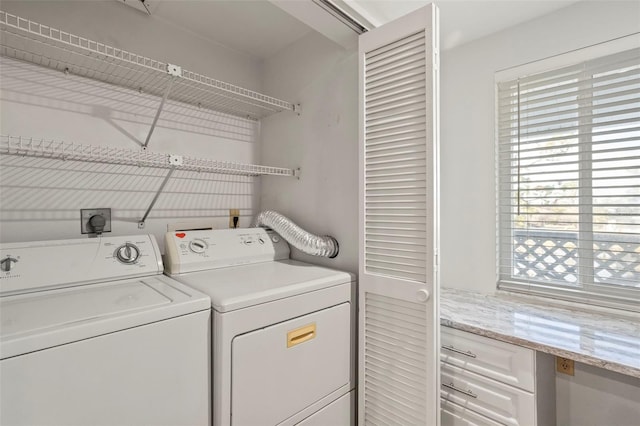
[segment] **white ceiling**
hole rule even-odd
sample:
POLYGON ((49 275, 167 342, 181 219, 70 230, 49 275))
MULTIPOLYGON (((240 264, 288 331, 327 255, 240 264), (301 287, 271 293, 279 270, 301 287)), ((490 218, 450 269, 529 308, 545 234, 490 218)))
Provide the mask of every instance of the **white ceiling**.
MULTIPOLYGON (((354 46, 356 38, 355 33, 341 24, 336 25, 335 18, 327 19, 328 14, 309 0, 154 0, 152 15, 183 28, 200 37, 261 59, 270 57, 283 48, 301 38, 313 29, 320 32, 344 46, 354 46), (341 28, 342 34, 336 36, 336 26, 341 28)), ((434 0, 440 9, 442 49, 449 49, 554 11, 580 0, 434 0)), ((427 4, 430 0, 336 0, 340 3, 378 26, 427 4)))
POLYGON ((342 0, 349 6, 359 13, 376 27, 404 15, 433 1, 440 10, 441 49, 448 49, 505 29, 565 7, 580 0, 342 0))
POLYGON ((306 25, 266 0, 150 0, 154 2, 152 12, 153 16, 180 27, 200 37, 261 59, 268 58, 283 48, 299 39, 312 30, 306 25))

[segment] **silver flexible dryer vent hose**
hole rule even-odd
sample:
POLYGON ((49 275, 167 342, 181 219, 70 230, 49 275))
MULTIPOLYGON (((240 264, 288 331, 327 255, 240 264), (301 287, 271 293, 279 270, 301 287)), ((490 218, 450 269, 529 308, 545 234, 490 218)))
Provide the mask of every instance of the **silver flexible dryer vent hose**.
POLYGON ((305 253, 312 255, 334 258, 338 255, 339 247, 337 240, 330 236, 318 236, 305 231, 286 217, 274 211, 267 210, 258 214, 252 227, 267 227, 272 229, 276 232, 290 244, 305 253))

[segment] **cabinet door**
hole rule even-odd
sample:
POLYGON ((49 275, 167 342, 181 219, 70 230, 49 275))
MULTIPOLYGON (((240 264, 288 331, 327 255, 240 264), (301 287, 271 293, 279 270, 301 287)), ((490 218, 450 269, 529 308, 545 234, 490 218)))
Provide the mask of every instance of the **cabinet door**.
POLYGON ((439 425, 438 278, 437 265, 438 229, 438 17, 436 6, 429 6, 361 35, 359 40, 360 106, 360 179, 359 328, 359 424, 439 425))

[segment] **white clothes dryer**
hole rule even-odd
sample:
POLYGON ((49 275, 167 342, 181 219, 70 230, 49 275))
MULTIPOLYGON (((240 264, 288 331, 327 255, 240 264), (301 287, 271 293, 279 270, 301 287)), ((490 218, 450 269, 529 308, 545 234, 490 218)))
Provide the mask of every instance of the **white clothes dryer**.
POLYGON ((297 425, 353 425, 355 343, 354 338, 355 313, 353 299, 356 278, 351 274, 289 259, 289 247, 278 234, 259 228, 204 231, 173 232, 166 235, 166 274, 210 296, 212 305, 213 425, 255 426, 297 425))
POLYGON ((208 340, 210 321, 210 300, 207 296, 163 275, 159 249, 153 236, 135 236, 4 244, 0 245, 0 425, 210 425, 210 348, 208 340))

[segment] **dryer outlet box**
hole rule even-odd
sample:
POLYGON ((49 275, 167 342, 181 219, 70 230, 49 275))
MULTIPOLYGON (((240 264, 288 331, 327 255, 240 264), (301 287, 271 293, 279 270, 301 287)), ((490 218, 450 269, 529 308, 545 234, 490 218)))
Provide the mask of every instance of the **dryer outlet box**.
POLYGON ((96 232, 94 228, 91 224, 91 218, 94 216, 102 216, 105 220, 105 224, 103 229, 100 233, 111 232, 111 208, 96 208, 92 209, 81 209, 81 234, 95 234, 96 232))

